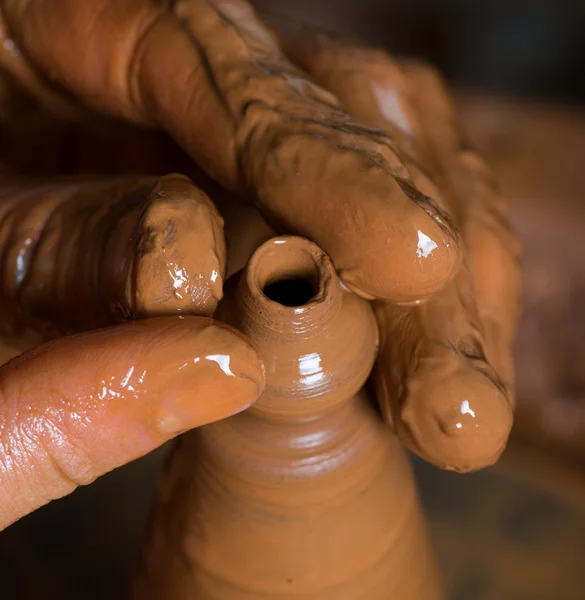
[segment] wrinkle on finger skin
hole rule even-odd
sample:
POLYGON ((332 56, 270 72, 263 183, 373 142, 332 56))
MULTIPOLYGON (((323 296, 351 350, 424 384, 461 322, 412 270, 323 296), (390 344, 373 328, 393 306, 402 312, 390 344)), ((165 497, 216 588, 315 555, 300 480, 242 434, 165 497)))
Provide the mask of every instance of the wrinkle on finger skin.
POLYGON ((185 0, 162 6, 131 0, 100 4, 63 1, 55 12, 52 3, 40 0, 29 4, 29 20, 13 1, 9 0, 6 14, 34 62, 91 105, 143 123, 168 129, 206 171, 228 188, 256 202, 273 227, 312 239, 330 254, 347 287, 366 297, 406 302, 428 298, 454 276, 459 264, 458 234, 439 212, 440 202, 421 189, 413 197, 406 194, 396 178, 408 181, 408 174, 389 137, 378 129, 360 125, 338 108, 338 100, 286 60, 274 40, 246 2, 185 0), (437 245, 430 260, 417 254, 418 230, 437 245), (67 23, 65 42, 55 44, 49 31, 64 28, 67 23), (68 52, 71 46, 87 48, 79 57, 68 52))
MULTIPOLYGON (((12 32, 6 21, 5 12, 11 10, 4 1, 0 6, 0 71, 1 85, 7 96, 2 97, 4 110, 8 105, 7 118, 18 111, 17 107, 10 107, 11 102, 24 103, 23 91, 55 114, 66 115, 74 114, 79 112, 72 103, 67 101, 64 95, 53 89, 45 77, 32 66, 12 32)), ((22 11, 27 9, 28 1, 19 3, 22 11)))

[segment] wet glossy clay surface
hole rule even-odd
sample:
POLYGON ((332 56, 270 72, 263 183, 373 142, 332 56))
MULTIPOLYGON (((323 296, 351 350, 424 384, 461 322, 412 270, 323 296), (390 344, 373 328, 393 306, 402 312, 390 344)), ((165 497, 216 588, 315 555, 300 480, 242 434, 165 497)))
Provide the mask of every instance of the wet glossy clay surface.
POLYGON ((30 330, 34 331, 35 339, 102 326, 135 317, 163 314, 190 314, 211 315, 221 297, 226 258, 222 219, 207 196, 182 175, 168 175, 163 177, 122 177, 106 179, 75 178, 37 183, 28 181, 4 184, 0 189, 0 333, 22 344, 30 330))
POLYGON ((0 530, 20 516, 91 481, 103 473, 150 451, 180 432, 229 416, 250 405, 263 388, 264 378, 263 366, 252 349, 239 333, 226 325, 208 318, 175 316, 146 319, 64 338, 44 344, 10 361, 0 372, 0 492, 10 501, 0 504, 0 530))
POLYGON ((5 67, 20 81, 34 80, 34 70, 22 60, 24 55, 39 69, 47 72, 94 107, 137 122, 166 129, 210 176, 257 205, 278 231, 309 237, 330 254, 345 284, 360 295, 398 301, 411 301, 428 297, 443 287, 459 267, 459 237, 438 199, 417 187, 392 137, 386 130, 358 123, 342 109, 337 99, 285 58, 276 40, 247 3, 239 0, 181 0, 173 3, 101 2, 97 11, 94 4, 68 0, 58 3, 5 0, 1 10, 14 47, 26 47, 19 57, 7 57, 5 67), (420 232, 434 244, 432 261, 420 256, 418 251, 420 232), (64 36, 54 36, 48 22, 76 23, 64 36), (73 55, 70 47, 85 47, 86 52, 73 55))
POLYGON ((266 390, 252 408, 230 419, 187 433, 177 442, 160 483, 157 504, 139 578, 134 591, 134 598, 218 600, 257 600, 289 597, 310 600, 434 600, 442 597, 410 468, 397 439, 386 429, 362 387, 373 364, 377 348, 377 330, 370 305, 342 288, 327 256, 311 242, 286 236, 268 241, 256 251, 241 277, 233 281, 218 314, 247 335, 266 365, 266 390))
MULTIPOLYGON (((506 445, 512 422, 514 376, 511 350, 519 309, 518 245, 508 223, 506 203, 481 155, 470 146, 459 128, 451 98, 440 77, 429 66, 396 60, 384 51, 362 47, 325 35, 304 31, 281 31, 281 41, 286 54, 337 95, 346 110, 366 123, 385 129, 390 135, 418 189, 436 200, 443 209, 450 208, 453 219, 461 231, 466 258, 452 281, 425 302, 413 302, 403 306, 381 301, 374 303, 381 334, 381 350, 373 376, 378 402, 388 423, 411 450, 439 467, 460 471, 477 470, 495 462, 506 445)), ((420 230, 418 252, 422 260, 434 260, 435 242, 420 230)))

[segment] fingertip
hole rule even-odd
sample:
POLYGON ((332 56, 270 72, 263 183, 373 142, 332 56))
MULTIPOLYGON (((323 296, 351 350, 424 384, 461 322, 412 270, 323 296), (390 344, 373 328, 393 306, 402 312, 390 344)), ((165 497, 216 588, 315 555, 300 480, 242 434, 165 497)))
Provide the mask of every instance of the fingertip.
POLYGON ((453 356, 448 367, 425 371, 421 368, 408 384, 408 395, 400 413, 399 435, 404 438, 410 448, 423 458, 441 468, 461 472, 475 471, 494 464, 505 448, 513 422, 512 408, 504 388, 486 362, 485 369, 479 368, 461 356, 453 356))
POLYGON ((358 295, 367 299, 379 299, 401 304, 409 304, 426 300, 444 288, 454 277, 460 267, 460 254, 458 240, 452 229, 441 223, 439 217, 432 217, 415 208, 412 215, 405 214, 401 223, 397 218, 385 220, 383 214, 379 215, 380 220, 388 222, 390 226, 379 231, 371 230, 364 234, 360 245, 356 244, 357 250, 351 254, 349 265, 339 269, 340 278, 349 289, 358 295))
POLYGON ((0 428, 5 428, 10 445, 0 443, 0 528, 49 501, 69 493, 77 486, 91 482, 96 478, 151 451, 179 433, 227 417, 248 407, 262 392, 264 384, 264 367, 258 356, 242 335, 227 326, 208 318, 175 316, 147 319, 58 339, 16 358, 0 368, 0 399, 3 409, 0 419, 0 428))
POLYGON ((132 284, 133 288, 134 309, 136 314, 154 316, 162 314, 179 313, 212 316, 223 293, 223 281, 226 265, 226 250, 223 229, 223 220, 207 195, 186 177, 178 174, 171 174, 159 178, 142 215, 136 237, 136 257, 132 284))
POLYGON ((166 371, 158 387, 159 407, 154 418, 155 426, 163 435, 172 436, 180 432, 233 416, 252 405, 263 391, 265 378, 264 365, 255 351, 241 334, 225 324, 210 320, 207 326, 196 331, 194 336, 184 336, 179 342, 183 347, 176 348, 178 360, 175 364, 176 368, 166 371))

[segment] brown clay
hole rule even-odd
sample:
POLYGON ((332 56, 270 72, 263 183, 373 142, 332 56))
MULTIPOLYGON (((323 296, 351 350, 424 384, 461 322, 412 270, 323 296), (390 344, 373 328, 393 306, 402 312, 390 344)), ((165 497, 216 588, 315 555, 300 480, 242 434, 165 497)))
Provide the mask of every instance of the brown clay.
POLYGON ((263 367, 256 354, 240 334, 224 324, 205 317, 170 316, 136 321, 51 341, 14 359, 0 369, 0 431, 0 530, 22 515, 91 481, 102 474, 152 450, 179 432, 229 416, 249 406, 263 389, 263 367), (39 390, 51 390, 39 395, 39 390))
POLYGON ((225 250, 221 218, 206 195, 181 174, 161 177, 123 177, 106 180, 62 180, 43 184, 17 183, 3 185, 0 189, 0 310, 0 333, 23 340, 27 327, 40 332, 43 339, 57 334, 97 327, 143 315, 174 314, 212 314, 221 296, 225 261, 225 250))
POLYGON ((512 404, 506 388, 485 357, 479 323, 468 309, 471 293, 465 277, 458 275, 456 285, 451 285, 426 304, 414 309, 393 306, 387 303, 376 303, 376 311, 381 333, 381 349, 374 373, 377 400, 387 421, 407 447, 428 461, 442 468, 461 472, 476 470, 492 464, 497 460, 505 448, 513 421, 512 404))
POLYGON ((409 465, 396 438, 387 431, 362 387, 372 366, 377 351, 377 330, 369 304, 342 288, 328 257, 315 245, 301 238, 284 237, 268 241, 255 252, 242 276, 229 282, 230 293, 220 306, 219 315, 236 326, 249 338, 266 365, 266 390, 253 407, 240 415, 186 434, 177 442, 163 477, 142 572, 135 588, 134 598, 220 600, 299 598, 306 600, 433 600, 442 598, 409 465))
POLYGON ((1 7, 10 38, 38 71, 49 73, 56 81, 95 107, 149 126, 162 127, 173 135, 203 169, 229 189, 256 203, 277 230, 302 235, 314 240, 330 254, 345 285, 364 296, 407 302, 429 297, 444 286, 459 267, 458 237, 439 201, 418 189, 391 137, 383 129, 358 125, 340 108, 337 99, 286 60, 273 37, 244 0, 183 0, 171 3, 145 3, 138 0, 98 5, 70 0, 61 2, 5 0, 1 7), (421 231, 434 244, 432 260, 417 253, 421 231), (71 46, 87 49, 82 53, 71 53, 71 46), (55 34, 63 26, 65 35, 55 34))
MULTIPOLYGON (((381 329, 382 347, 375 373, 379 401, 386 418, 410 449, 441 467, 462 471, 478 469, 494 462, 504 449, 512 423, 511 411, 513 382, 511 347, 517 320, 519 302, 516 241, 510 234, 503 200, 491 182, 489 170, 477 153, 464 147, 450 99, 439 78, 427 67, 412 63, 397 63, 384 51, 358 47, 324 35, 283 30, 281 38, 285 52, 339 98, 348 112, 365 121, 389 131, 419 189, 453 207, 452 212, 464 234, 473 273, 463 266, 453 281, 423 305, 407 308, 377 302, 376 311, 381 329), (474 287, 479 292, 478 307, 475 302, 474 287), (438 184, 443 191, 442 195, 435 189, 438 184)), ((420 254, 426 254, 425 245, 421 243, 420 254)))

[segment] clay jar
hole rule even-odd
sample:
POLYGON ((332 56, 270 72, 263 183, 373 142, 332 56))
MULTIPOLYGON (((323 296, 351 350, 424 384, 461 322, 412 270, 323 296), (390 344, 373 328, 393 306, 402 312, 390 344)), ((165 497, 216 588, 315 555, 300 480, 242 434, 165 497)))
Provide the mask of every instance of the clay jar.
POLYGON ((410 467, 395 437, 387 430, 362 387, 374 363, 379 337, 370 304, 342 288, 328 257, 313 243, 293 236, 270 239, 256 250, 242 275, 230 282, 218 315, 242 331, 257 349, 265 364, 267 379, 266 391, 250 409, 226 420, 194 430, 181 437, 172 452, 159 488, 158 502, 141 573, 135 588, 135 598, 218 600, 255 600, 293 598, 307 600, 431 600, 442 598, 410 467))

